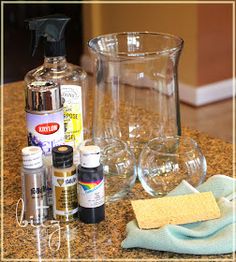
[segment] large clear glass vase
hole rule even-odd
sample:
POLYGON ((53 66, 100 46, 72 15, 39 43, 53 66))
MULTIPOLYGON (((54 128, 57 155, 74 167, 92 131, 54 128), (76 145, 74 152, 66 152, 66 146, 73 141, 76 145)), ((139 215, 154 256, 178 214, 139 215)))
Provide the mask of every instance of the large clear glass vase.
POLYGON ((142 150, 144 144, 155 137, 175 135, 181 135, 179 100, 178 87, 177 68, 180 54, 183 46, 183 40, 176 36, 161 33, 141 32, 130 32, 126 33, 118 33, 100 36, 89 41, 89 47, 94 57, 95 65, 95 99, 93 119, 93 137, 107 137, 119 139, 127 143, 137 158, 142 150))

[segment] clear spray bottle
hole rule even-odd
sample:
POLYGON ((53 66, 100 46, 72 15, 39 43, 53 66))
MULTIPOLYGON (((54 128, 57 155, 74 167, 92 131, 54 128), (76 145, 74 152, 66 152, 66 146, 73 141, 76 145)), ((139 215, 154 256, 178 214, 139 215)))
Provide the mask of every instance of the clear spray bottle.
POLYGON ((78 160, 77 149, 79 144, 83 141, 83 131, 84 129, 83 118, 85 119, 85 101, 87 86, 87 75, 85 71, 78 66, 67 63, 66 56, 65 39, 64 34, 66 26, 70 19, 68 16, 57 14, 43 17, 27 20, 29 30, 32 32, 32 55, 34 55, 39 44, 42 42, 44 47, 44 63, 40 66, 32 70, 26 74, 25 79, 26 85, 32 82, 39 81, 53 81, 59 83, 61 87, 61 95, 64 100, 64 115, 65 137, 65 143, 73 147, 74 150, 75 164, 78 160))

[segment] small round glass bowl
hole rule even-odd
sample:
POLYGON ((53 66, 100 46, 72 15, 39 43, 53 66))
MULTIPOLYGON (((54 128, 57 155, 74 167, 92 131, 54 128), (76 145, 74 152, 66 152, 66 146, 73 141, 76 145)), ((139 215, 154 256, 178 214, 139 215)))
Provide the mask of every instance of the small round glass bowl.
POLYGON ((153 196, 164 196, 180 184, 182 180, 185 180, 195 187, 202 183, 204 181, 206 174, 207 166, 205 158, 196 142, 192 139, 188 137, 178 136, 174 136, 170 137, 165 137, 155 138, 149 141, 144 147, 139 157, 138 170, 138 177, 144 189, 153 196))
POLYGON ((103 166, 105 181, 105 194, 106 202, 110 202, 118 200, 126 196, 130 191, 134 185, 137 175, 136 166, 136 162, 135 157, 133 153, 128 147, 126 143, 118 139, 114 138, 95 138, 93 139, 85 140, 81 145, 96 145, 100 147, 101 151, 101 163, 103 166))

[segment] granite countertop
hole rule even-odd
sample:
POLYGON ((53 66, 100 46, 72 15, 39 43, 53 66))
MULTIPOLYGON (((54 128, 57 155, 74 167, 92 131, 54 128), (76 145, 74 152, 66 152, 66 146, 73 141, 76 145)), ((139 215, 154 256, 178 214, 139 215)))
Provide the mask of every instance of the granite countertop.
MULTIPOLYGON (((47 231, 45 227, 35 228, 29 225, 23 228, 18 225, 16 221, 16 204, 21 195, 21 178, 20 174, 21 162, 21 149, 27 145, 25 119, 24 105, 23 82, 16 82, 5 85, 3 90, 4 100, 4 121, 3 154, 4 158, 3 177, 3 242, 2 259, 19 259, 39 261, 42 259, 48 259, 48 261, 63 261, 63 259, 68 259, 65 261, 92 261, 96 260, 105 261, 113 261, 117 260, 122 261, 129 259, 129 261, 143 261, 147 260, 152 261, 165 259, 165 261, 170 261, 174 259, 189 261, 196 261, 204 259, 208 261, 215 259, 232 259, 232 254, 212 256, 197 256, 154 251, 142 249, 122 249, 120 245, 125 236, 125 228, 127 223, 134 218, 129 198, 124 200, 111 203, 106 206, 106 220, 96 225, 86 225, 78 221, 73 222, 69 224, 62 224, 60 248, 56 252, 56 246, 58 239, 57 231, 51 237, 51 250, 49 247, 50 234, 56 229, 51 227, 47 231)), ((207 173, 207 177, 217 174, 224 174, 232 177, 232 145, 219 139, 212 138, 195 130, 191 130, 187 128, 183 128, 183 134, 190 136, 198 142, 206 158, 208 167, 207 173)), ((137 182, 131 194, 141 197, 149 197, 137 182)))

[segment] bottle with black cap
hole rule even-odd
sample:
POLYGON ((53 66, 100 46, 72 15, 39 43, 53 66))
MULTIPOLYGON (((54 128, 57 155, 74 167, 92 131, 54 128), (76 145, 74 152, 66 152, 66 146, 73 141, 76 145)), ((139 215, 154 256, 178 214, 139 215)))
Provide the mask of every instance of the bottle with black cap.
POLYGON ((61 95, 64 100, 64 115, 65 137, 65 143, 73 147, 74 151, 74 160, 78 161, 79 157, 76 151, 77 148, 83 140, 83 131, 85 126, 84 122, 86 119, 85 104, 87 84, 87 74, 81 67, 68 63, 66 57, 65 33, 66 27, 70 19, 70 18, 62 14, 56 14, 40 17, 32 18, 26 21, 27 24, 32 36, 31 42, 32 44, 32 55, 34 55, 38 46, 43 43, 44 51, 44 64, 28 72, 25 77, 26 86, 36 81, 52 81, 56 82, 60 85, 61 95))
POLYGON ((78 167, 79 192, 79 218, 82 222, 90 224, 97 223, 105 219, 105 208, 104 201, 105 203, 104 184, 103 167, 100 163, 100 148, 97 146, 81 146, 80 149, 80 164, 78 167))
POLYGON ((52 149, 53 169, 52 183, 53 189, 53 215, 54 219, 61 221, 71 221, 75 220, 78 216, 78 207, 77 186, 77 182, 78 182, 75 165, 73 163, 73 147, 66 145, 60 145, 62 146, 57 146, 52 149))

